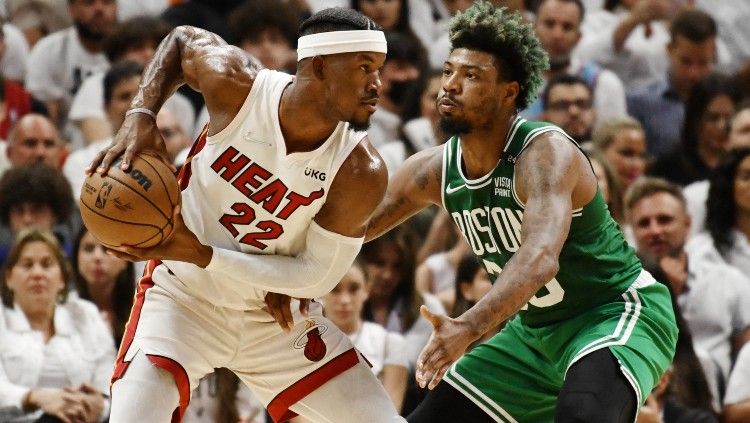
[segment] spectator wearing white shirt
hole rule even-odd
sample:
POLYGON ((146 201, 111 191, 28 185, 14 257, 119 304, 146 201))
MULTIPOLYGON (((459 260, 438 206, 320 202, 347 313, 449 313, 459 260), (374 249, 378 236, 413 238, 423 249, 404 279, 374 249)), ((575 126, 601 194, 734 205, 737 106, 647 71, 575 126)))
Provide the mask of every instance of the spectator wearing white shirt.
MULTIPOLYGON (((625 115, 626 111, 625 91, 621 80, 612 71, 605 69, 593 62, 582 62, 573 57, 573 52, 581 38, 581 25, 584 18, 584 9, 580 0, 543 0, 540 4, 534 25, 536 33, 542 45, 548 53, 550 61, 550 69, 545 72, 545 84, 540 84, 539 93, 544 91, 546 83, 554 77, 562 74, 575 75, 583 79, 590 88, 593 94, 593 107, 596 112, 600 122, 625 115)), ((537 99, 521 113, 530 118, 538 118, 544 107, 541 100, 537 99)))
POLYGON ((26 76, 26 88, 35 98, 45 103, 51 117, 64 131, 74 144, 80 143, 80 136, 74 127, 65 128, 68 113, 73 97, 86 77, 94 73, 105 70, 109 65, 107 58, 103 53, 103 44, 106 37, 115 27, 116 19, 116 0, 69 0, 69 9, 74 25, 66 29, 50 34, 39 41, 31 51, 28 62, 28 68, 26 76))
POLYGON ((104 421, 108 416, 109 379, 115 357, 114 344, 110 333, 95 306, 89 302, 68 296, 66 283, 70 275, 69 267, 54 235, 35 229, 20 233, 15 242, 5 265, 2 287, 3 308, 0 312, 0 419, 4 422, 29 421, 44 414, 68 421, 88 423, 104 421))
POLYGON ((364 321, 362 315, 364 304, 368 297, 365 274, 362 265, 359 261, 355 261, 349 270, 331 292, 323 297, 325 316, 349 337, 357 350, 366 357, 374 374, 379 378, 399 413, 402 408, 407 385, 408 371, 408 362, 404 337, 396 332, 389 331, 376 323, 364 321))
POLYGON ((707 260, 686 250, 685 245, 689 232, 690 218, 685 209, 685 200, 679 187, 662 179, 644 178, 634 183, 626 197, 626 207, 629 223, 633 229, 639 254, 656 263, 665 274, 692 334, 694 343, 709 354, 719 370, 719 375, 705 375, 719 382, 716 386, 723 386, 732 366, 732 351, 735 346, 739 346, 750 340, 750 280, 735 268, 724 263, 707 260))
POLYGON ((737 268, 746 275, 750 274, 750 149, 747 147, 730 150, 714 170, 711 176, 708 193, 705 225, 707 232, 692 237, 687 247, 690 252, 715 262, 725 262, 737 268))
POLYGON ((739 353, 734 367, 730 376, 724 400, 724 421, 727 423, 744 423, 750 421, 750 345, 745 345, 739 353))

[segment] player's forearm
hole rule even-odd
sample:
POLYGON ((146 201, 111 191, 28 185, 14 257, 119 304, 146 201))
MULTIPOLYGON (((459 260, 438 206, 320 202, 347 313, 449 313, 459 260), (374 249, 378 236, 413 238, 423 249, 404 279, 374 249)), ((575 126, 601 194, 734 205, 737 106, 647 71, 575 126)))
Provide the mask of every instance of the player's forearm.
POLYGON ((560 268, 557 254, 549 248, 527 245, 521 247, 503 269, 489 292, 474 306, 457 319, 472 323, 473 331, 477 338, 506 320, 520 310, 535 294, 541 287, 554 278, 560 268))
POLYGON ((312 223, 308 233, 305 249, 296 257, 276 255, 247 254, 239 251, 213 248, 213 257, 206 268, 210 273, 213 280, 231 289, 246 298, 253 296, 257 289, 286 295, 297 298, 316 298, 324 295, 331 291, 349 269, 360 250, 363 238, 352 238, 330 232, 312 223))
POLYGON ((183 66, 184 62, 194 54, 193 50, 199 35, 199 29, 187 26, 179 26, 170 32, 166 38, 161 42, 154 56, 145 69, 138 92, 131 103, 131 108, 142 107, 151 110, 158 110, 166 100, 179 87, 186 82, 183 66))

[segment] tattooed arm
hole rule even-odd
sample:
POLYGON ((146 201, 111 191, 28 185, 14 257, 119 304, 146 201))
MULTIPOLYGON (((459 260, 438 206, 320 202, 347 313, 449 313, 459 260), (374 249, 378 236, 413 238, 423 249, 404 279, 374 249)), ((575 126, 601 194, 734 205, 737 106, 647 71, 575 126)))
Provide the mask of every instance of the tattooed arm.
POLYGON ((425 309, 421 312, 434 326, 433 335, 417 361, 417 379, 422 386, 435 387, 452 362, 458 359, 468 345, 492 328, 509 318, 531 299, 535 293, 555 276, 559 268, 559 255, 568 234, 572 217, 572 210, 590 201, 596 191, 596 182, 583 154, 560 133, 551 132, 537 136, 516 162, 515 175, 516 187, 520 198, 525 204, 521 233, 522 241, 520 248, 506 264, 490 291, 474 306, 457 319, 434 315, 425 309))
POLYGON ((384 199, 376 209, 371 218, 366 233, 366 242, 380 236, 431 204, 442 205, 441 194, 443 146, 437 146, 422 151, 410 157, 398 171, 390 178, 384 199))
MULTIPOLYGON (((216 133, 226 127, 235 117, 250 91, 254 79, 261 67, 260 63, 237 47, 229 45, 216 34, 191 26, 178 26, 160 44, 153 58, 144 71, 138 92, 131 103, 131 108, 145 108, 156 113, 165 101, 182 85, 186 83, 192 88, 202 93, 211 119, 210 132, 216 133)), ((156 152, 168 163, 164 141, 156 127, 155 119, 147 114, 137 113, 127 116, 111 144, 99 153, 87 169, 87 174, 97 169, 104 174, 115 159, 123 154, 123 167, 127 168, 133 156, 140 151, 150 150, 156 152)))

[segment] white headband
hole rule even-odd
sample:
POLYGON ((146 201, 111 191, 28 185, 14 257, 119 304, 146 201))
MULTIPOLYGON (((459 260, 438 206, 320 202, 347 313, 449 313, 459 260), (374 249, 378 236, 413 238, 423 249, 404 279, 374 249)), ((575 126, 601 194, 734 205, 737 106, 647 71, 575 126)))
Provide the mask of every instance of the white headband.
POLYGON ((387 53, 387 45, 383 31, 369 30, 352 30, 350 31, 336 31, 312 34, 303 36, 298 39, 297 60, 299 61, 312 56, 365 51, 387 53))

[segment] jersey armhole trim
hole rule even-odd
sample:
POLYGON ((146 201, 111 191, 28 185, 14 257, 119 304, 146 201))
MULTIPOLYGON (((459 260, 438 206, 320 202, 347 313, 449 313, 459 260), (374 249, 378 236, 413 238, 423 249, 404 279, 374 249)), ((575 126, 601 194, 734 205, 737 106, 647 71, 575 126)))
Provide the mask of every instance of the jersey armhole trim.
MULTIPOLYGON (((270 70, 266 69, 261 69, 256 75, 254 79, 250 90, 238 112, 225 128, 214 134, 206 136, 206 143, 211 144, 218 144, 224 141, 236 128, 240 126, 253 102, 256 93, 265 82, 269 74, 270 70)), ((210 128, 210 114, 209 116, 209 130, 210 128)))
POLYGON ((446 186, 447 170, 450 163, 450 148, 451 138, 445 144, 442 161, 441 182, 440 190, 441 192, 441 198, 442 206, 444 210, 448 211, 445 199, 445 190, 446 186))

